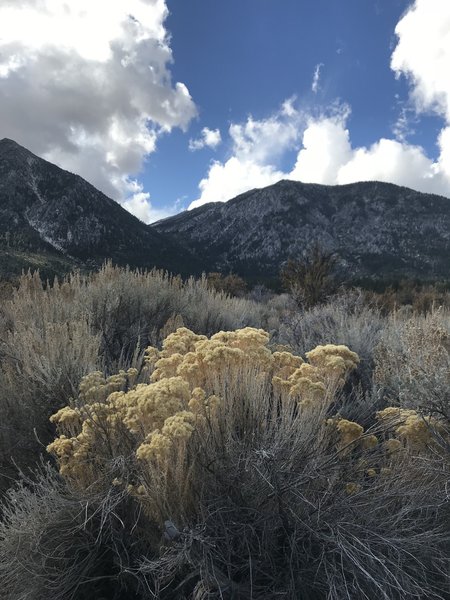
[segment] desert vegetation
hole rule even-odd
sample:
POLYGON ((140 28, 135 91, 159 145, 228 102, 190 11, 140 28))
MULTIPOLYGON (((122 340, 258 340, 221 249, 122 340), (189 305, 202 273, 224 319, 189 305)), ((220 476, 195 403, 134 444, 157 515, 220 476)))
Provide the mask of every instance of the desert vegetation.
POLYGON ((243 600, 446 599, 450 598, 450 317, 445 292, 415 306, 388 302, 358 289, 343 291, 328 285, 300 289, 298 282, 305 270, 290 270, 298 278, 290 294, 276 294, 259 287, 249 291, 233 276, 183 280, 158 271, 140 272, 107 265, 89 276, 76 273, 49 285, 36 274, 24 274, 15 286, 4 285, 0 301, 0 583, 4 600, 238 599, 243 600))

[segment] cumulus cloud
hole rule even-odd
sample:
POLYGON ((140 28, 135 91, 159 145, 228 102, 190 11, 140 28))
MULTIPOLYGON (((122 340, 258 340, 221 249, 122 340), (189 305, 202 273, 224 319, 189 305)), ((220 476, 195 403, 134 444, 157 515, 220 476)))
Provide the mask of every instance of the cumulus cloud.
MULTIPOLYGON (((189 208, 211 201, 224 201, 247 189, 269 185, 283 178, 315 183, 335 185, 365 180, 384 181, 450 197, 450 71, 450 2, 446 0, 415 0, 396 26, 397 44, 391 57, 391 67, 397 77, 406 76, 411 84, 411 99, 401 105, 400 115, 394 127, 394 139, 381 138, 369 146, 357 147, 352 144, 350 127, 350 108, 333 106, 318 115, 306 115, 296 107, 294 98, 287 100, 280 111, 265 119, 255 121, 250 118, 243 124, 232 124, 229 131, 232 144, 231 156, 224 162, 215 161, 199 184, 200 196, 189 208), (436 142, 440 153, 435 161, 428 156, 423 148, 406 141, 414 132, 412 127, 422 114, 433 112, 445 120, 436 142), (279 156, 288 149, 298 149, 294 167, 282 170, 277 166, 279 156)), ((315 70, 312 85, 312 92, 318 91, 321 64, 315 70)))
POLYGON ((320 119, 310 119, 303 135, 302 141, 303 147, 298 153, 295 166, 287 176, 291 179, 307 182, 322 183, 337 183, 336 179, 339 166, 350 160, 352 153, 349 131, 346 127, 346 120, 349 113, 348 107, 344 107, 338 115, 320 119))
POLYGON ((450 196, 450 80, 448 76, 450 69, 450 3, 446 0, 415 0, 411 6, 398 23, 395 31, 398 37, 398 42, 391 58, 391 66, 397 77, 406 76, 411 84, 411 99, 415 106, 417 115, 429 112, 442 116, 446 124, 439 134, 437 142, 440 152, 438 160, 432 166, 432 175, 427 178, 436 189, 445 195, 450 196))
MULTIPOLYGON (((381 139, 369 147, 352 147, 347 122, 348 115, 344 114, 337 117, 326 118, 310 122, 303 135, 303 147, 298 154, 296 165, 286 176, 291 179, 331 185, 373 180, 396 183, 422 191, 445 194, 450 191, 450 172, 446 172, 440 162, 433 162, 420 147, 390 139, 381 139)), ((449 139, 445 138, 440 142, 443 149, 450 140, 450 134, 449 139)))
POLYGON ((280 111, 266 119, 254 120, 251 115, 244 124, 230 124, 229 132, 233 145, 233 152, 240 160, 255 162, 259 164, 264 164, 275 159, 295 143, 298 138, 298 123, 301 115, 291 105, 287 111, 285 103, 280 111))
POLYGON ((260 165, 254 162, 250 161, 241 160, 234 156, 224 163, 218 161, 214 161, 209 170, 207 177, 201 180, 199 187, 201 194, 200 198, 190 204, 189 209, 195 208, 209 202, 224 202, 250 189, 264 187, 272 184, 283 178, 283 173, 270 165, 260 165))
POLYGON ((353 151, 351 159, 340 167, 337 176, 337 182, 341 184, 354 182, 359 180, 364 181, 376 180, 395 183, 399 185, 404 185, 422 191, 439 191, 440 181, 436 179, 433 161, 426 156, 421 147, 401 143, 395 140, 383 138, 368 148, 359 148, 353 151))
POLYGON ((168 13, 165 0, 117 0, 107 5, 101 0, 2 0, 0 7, 0 136, 14 139, 34 152, 67 169, 80 174, 108 195, 123 202, 132 200, 132 194, 138 194, 128 207, 141 207, 136 212, 142 216, 144 190, 132 177, 141 170, 144 158, 155 150, 158 138, 176 126, 185 129, 197 110, 184 83, 172 83, 169 68, 172 56, 164 23, 168 13))
POLYGON ((391 59, 391 66, 397 76, 404 75, 409 78, 412 88, 412 97, 415 102, 418 113, 430 110, 443 116, 450 123, 450 79, 448 75, 450 71, 450 3, 446 0, 416 0, 397 25, 395 31, 398 37, 398 42, 391 59))
POLYGON ((166 208, 158 208, 152 207, 150 200, 150 194, 142 191, 140 187, 133 194, 133 195, 123 202, 122 206, 145 223, 149 224, 176 214, 179 210, 177 206, 166 208))
POLYGON ((189 151, 195 151, 200 150, 206 147, 213 149, 217 148, 217 146, 222 142, 221 134, 219 129, 212 130, 207 127, 204 127, 201 132, 200 138, 196 139, 189 139, 189 151))
POLYGON ((283 172, 276 167, 275 163, 282 154, 295 146, 299 136, 299 124, 303 117, 301 113, 294 107, 294 99, 288 99, 283 104, 280 110, 265 119, 256 120, 250 115, 244 123, 232 123, 229 128, 229 133, 231 144, 231 156, 223 162, 213 161, 209 168, 207 176, 201 180, 199 187, 201 194, 199 198, 190 204, 190 209, 209 202, 218 201, 225 201, 239 194, 252 188, 267 186, 277 181, 283 177, 283 172))

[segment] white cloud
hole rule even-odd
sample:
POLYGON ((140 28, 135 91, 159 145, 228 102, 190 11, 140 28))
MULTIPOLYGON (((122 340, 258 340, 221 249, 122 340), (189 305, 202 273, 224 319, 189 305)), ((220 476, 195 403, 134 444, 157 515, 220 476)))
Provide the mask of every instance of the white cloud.
POLYGON ((321 71, 324 65, 323 63, 318 63, 320 64, 317 64, 314 71, 312 85, 311 84, 311 89, 314 94, 316 94, 319 89, 319 86, 321 71))
POLYGON ((296 96, 292 96, 283 102, 281 108, 281 114, 289 118, 295 117, 297 114, 297 110, 295 107, 295 103, 297 99, 296 96))
POLYGON ((247 191, 254 188, 264 187, 272 184, 283 178, 283 173, 270 166, 260 165, 252 161, 240 160, 234 156, 224 163, 216 161, 211 165, 207 177, 202 180, 199 185, 201 193, 200 198, 190 204, 189 209, 195 208, 209 202, 224 202, 243 192, 247 191))
POLYGON ((200 138, 196 139, 189 139, 189 151, 195 151, 200 150, 206 147, 213 149, 217 148, 217 146, 222 142, 221 134, 219 129, 212 130, 207 127, 203 127, 200 138))
POLYGON ((122 206, 145 223, 149 224, 176 214, 178 212, 177 207, 167 208, 156 208, 151 206, 150 197, 150 193, 143 192, 141 187, 141 191, 137 191, 130 197, 122 203, 122 206))
POLYGON ((10 137, 47 159, 81 175, 110 196, 123 202, 132 194, 135 184, 132 175, 140 171, 145 157, 155 149, 158 138, 175 127, 185 128, 197 111, 185 85, 181 83, 172 84, 168 68, 172 60, 169 38, 163 25, 168 13, 165 0, 116 0, 105 5, 102 0, 2 0, 0 7, 0 137, 10 137))
POLYGON ((298 154, 295 168, 285 176, 291 179, 332 185, 374 180, 394 183, 422 191, 450 195, 450 170, 446 170, 445 162, 450 160, 450 133, 441 140, 441 148, 449 150, 448 159, 441 151, 441 159, 435 163, 429 158, 421 147, 390 139, 381 139, 369 147, 351 147, 350 133, 347 127, 348 112, 340 115, 311 121, 303 133, 303 147, 298 154))
POLYGON ((432 161, 426 156, 420 147, 404 144, 394 140, 383 138, 368 148, 359 148, 353 151, 351 159, 341 166, 337 174, 337 183, 342 184, 358 181, 368 181, 373 180, 389 182, 407 186, 418 190, 429 191, 432 187, 437 188, 439 183, 433 181, 435 175, 432 161))
MULTIPOLYGON (((436 169, 446 176, 450 183, 450 126, 449 126, 441 130, 438 140, 438 144, 440 151, 440 153, 436 169)), ((450 195, 450 187, 446 195, 450 195)))
POLYGON ((288 99, 283 104, 280 110, 266 119, 256 120, 250 115, 244 124, 231 124, 229 130, 232 149, 232 156, 223 162, 215 161, 210 165, 207 176, 200 181, 199 188, 201 193, 199 198, 190 204, 189 209, 214 201, 225 201, 252 188, 263 187, 274 183, 283 177, 283 172, 278 169, 275 164, 282 154, 295 146, 299 137, 299 124, 303 117, 301 113, 294 107, 294 99, 288 99))
POLYGON ((349 135, 345 122, 348 112, 348 108, 344 114, 336 117, 325 118, 317 120, 311 119, 303 134, 303 147, 298 153, 296 163, 288 178, 305 182, 326 183, 336 183, 337 172, 340 166, 350 159, 352 153, 349 135))
POLYGON ((408 103, 406 104, 399 102, 399 114, 395 122, 392 127, 392 132, 395 138, 402 143, 407 141, 407 139, 416 133, 415 126, 418 121, 418 117, 414 108, 411 108, 408 103))
POLYGON ((298 138, 298 125, 300 114, 291 107, 286 113, 286 107, 284 103, 281 110, 266 119, 255 120, 250 115, 244 124, 230 124, 229 132, 233 145, 233 152, 240 160, 255 162, 259 164, 264 164, 273 160, 295 144, 298 138))
POLYGON ((450 3, 446 0, 415 0, 396 26, 398 42, 391 58, 391 66, 397 77, 403 75, 407 77, 411 86, 411 99, 415 106, 417 115, 430 112, 443 117, 446 123, 438 136, 437 142, 440 152, 438 160, 432 166, 432 174, 424 174, 426 179, 443 194, 450 196, 450 79, 448 75, 450 71, 450 3))
MULTIPOLYGON (((247 190, 270 185, 282 179, 287 179, 331 185, 373 180, 395 183, 425 192, 431 192, 450 196, 450 127, 443 130, 439 136, 440 156, 436 162, 430 159, 421 147, 396 140, 383 138, 368 147, 353 147, 347 122, 350 114, 347 106, 338 111, 334 107, 330 114, 308 119, 305 124, 298 111, 292 125, 297 127, 295 136, 285 136, 284 145, 278 140, 270 153, 270 145, 261 150, 258 137, 241 145, 241 135, 236 136, 236 131, 245 130, 246 125, 230 127, 230 132, 234 137, 233 156, 224 162, 215 161, 210 167, 207 176, 199 183, 200 197, 188 207, 193 208, 212 201, 226 201, 247 190), (292 169, 283 171, 277 168, 277 157, 282 149, 291 147, 293 140, 301 140, 295 164, 292 169)), ((275 127, 271 116, 269 129, 275 127)), ((260 121, 259 126, 264 130, 264 122, 260 121)))
POLYGON ((392 55, 391 66, 397 76, 404 75, 408 77, 412 87, 412 96, 418 112, 430 110, 443 116, 450 122, 450 48, 450 2, 446 0, 415 0, 411 7, 401 19, 397 25, 395 30, 398 37, 398 43, 392 55))

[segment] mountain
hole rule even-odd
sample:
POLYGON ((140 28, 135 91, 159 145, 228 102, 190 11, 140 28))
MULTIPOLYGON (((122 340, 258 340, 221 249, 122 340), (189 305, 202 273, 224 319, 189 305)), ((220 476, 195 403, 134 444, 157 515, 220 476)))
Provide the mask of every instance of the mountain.
POLYGON ((64 273, 75 267, 96 269, 105 259, 112 259, 114 263, 145 268, 158 267, 185 274, 217 270, 265 280, 276 277, 283 262, 290 257, 299 257, 317 241, 324 249, 338 254, 342 275, 351 279, 418 277, 424 279, 450 278, 450 200, 440 196, 420 193, 407 188, 379 182, 364 182, 340 186, 325 186, 283 180, 272 186, 247 192, 225 203, 211 203, 150 225, 144 224, 80 177, 63 170, 35 155, 11 140, 3 139, 0 143, 0 277, 19 274, 22 268, 39 268, 45 276, 64 273))
POLYGON ((269 277, 276 276, 282 263, 290 257, 299 257, 317 241, 325 250, 337 253, 343 273, 347 278, 380 278, 418 277, 425 279, 450 278, 450 200, 440 196, 420 193, 407 188, 380 182, 364 182, 338 186, 328 186, 283 180, 266 188, 252 190, 224 203, 210 203, 158 222, 151 227, 160 233, 170 235, 175 239, 182 239, 190 250, 207 258, 204 267, 208 270, 230 271, 244 276, 269 277))
POLYGON ((4 139, 0 141, 0 275, 8 276, 20 273, 22 268, 40 268, 46 274, 64 273, 74 267, 96 267, 109 257, 114 263, 138 267, 160 267, 176 272, 197 272, 198 268, 197 260, 175 241, 147 226, 80 177, 63 170, 33 154, 12 140, 4 139))

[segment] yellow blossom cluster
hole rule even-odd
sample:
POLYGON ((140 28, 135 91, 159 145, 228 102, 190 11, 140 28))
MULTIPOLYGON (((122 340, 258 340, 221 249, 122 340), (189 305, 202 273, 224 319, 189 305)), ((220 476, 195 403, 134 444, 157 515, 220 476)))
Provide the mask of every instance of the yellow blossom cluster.
POLYGON ((131 388, 134 386, 139 372, 135 368, 131 368, 126 371, 122 370, 118 373, 106 378, 100 371, 96 371, 83 378, 79 387, 79 403, 83 405, 93 402, 104 402, 111 393, 131 388))
POLYGON ((154 460, 161 464, 166 461, 176 441, 188 441, 194 431, 195 426, 198 420, 198 415, 188 411, 181 411, 166 419, 163 426, 162 431, 156 430, 150 433, 142 444, 138 448, 136 454, 138 459, 143 460, 154 460))
MULTIPOLYGON (((47 449, 57 457, 61 473, 75 485, 85 487, 100 479, 109 460, 119 455, 135 455, 137 469, 145 480, 146 464, 158 465, 162 472, 168 469, 186 449, 190 439, 196 431, 201 435, 206 424, 218 422, 222 409, 226 409, 227 395, 230 389, 239 390, 245 377, 262 382, 281 399, 295 400, 300 407, 316 402, 319 406, 331 384, 333 390, 358 363, 357 355, 344 346, 321 346, 307 355, 309 363, 287 351, 273 352, 269 349, 269 334, 262 330, 248 327, 235 331, 217 333, 209 338, 196 334, 183 326, 163 340, 162 349, 148 348, 145 355, 148 368, 154 369, 148 384, 137 383, 138 372, 132 368, 107 378, 99 372, 92 373, 81 381, 79 398, 71 406, 61 409, 51 419, 56 426, 59 436, 47 449)), ((338 428, 344 440, 350 436, 350 429, 346 430, 342 421, 338 428)), ((139 485, 138 479, 136 485, 128 483, 136 496, 139 485)), ((117 486, 119 479, 111 477, 117 486)))
POLYGON ((295 398, 300 406, 304 407, 320 405, 326 397, 327 387, 331 387, 334 393, 336 387, 343 384, 348 373, 356 367, 359 361, 357 354, 349 350, 345 345, 330 345, 320 346, 305 354, 309 362, 305 363, 301 358, 290 355, 295 360, 290 360, 285 356, 290 354, 286 352, 274 353, 275 366, 280 365, 276 374, 272 380, 274 387, 282 393, 287 393, 291 398, 295 398))
POLYGON ((359 358, 357 354, 351 351, 344 345, 338 345, 329 344, 325 345, 320 345, 305 354, 309 362, 314 366, 325 371, 329 374, 333 373, 338 379, 343 378, 347 373, 355 368, 359 362, 359 358))
POLYGON ((67 431, 72 435, 76 435, 76 432, 81 428, 82 422, 82 417, 79 410, 66 406, 61 409, 56 413, 50 417, 50 421, 55 424, 58 428, 63 429, 67 431))
POLYGON ((268 369, 273 361, 273 355, 267 347, 269 336, 265 331, 248 327, 240 330, 228 332, 220 332, 214 335, 209 339, 205 336, 197 335, 188 329, 183 327, 167 337, 159 354, 153 348, 148 350, 148 355, 154 362, 156 368, 152 375, 152 381, 157 381, 168 377, 181 376, 189 385, 192 389, 197 387, 204 389, 210 388, 210 382, 216 378, 228 378, 239 370, 253 368, 258 371, 268 369))
POLYGON ((445 433, 442 424, 435 418, 430 416, 420 415, 416 410, 394 407, 388 407, 377 413, 377 418, 391 428, 395 437, 389 439, 385 442, 387 450, 391 453, 398 451, 403 447, 415 451, 423 451, 433 444, 433 432, 445 433))
POLYGON ((364 432, 364 428, 360 425, 355 422, 344 419, 338 419, 336 426, 341 438, 341 444, 343 448, 351 444, 360 438, 364 432))
POLYGON ((169 417, 185 408, 190 399, 190 392, 188 384, 180 377, 170 377, 151 384, 140 384, 134 389, 114 399, 114 406, 120 413, 124 423, 131 433, 144 435, 163 426, 165 420, 169 417))
POLYGON ((180 377, 171 377, 148 385, 140 383, 128 392, 118 391, 112 392, 104 402, 93 402, 80 408, 65 407, 50 418, 55 424, 60 435, 47 449, 57 457, 61 473, 74 484, 84 488, 95 482, 98 477, 106 459, 126 450, 124 440, 130 440, 138 459, 167 459, 170 450, 174 444, 188 439, 194 430, 194 425, 210 415, 211 409, 215 410, 220 400, 216 397, 208 397, 202 390, 196 389, 191 393, 188 384, 180 377))
POLYGON ((364 434, 364 428, 358 423, 337 417, 339 418, 327 419, 327 424, 335 428, 339 436, 339 441, 337 445, 337 449, 342 455, 346 455, 352 452, 353 449, 357 447, 369 450, 378 445, 378 439, 376 435, 370 434, 364 434))

